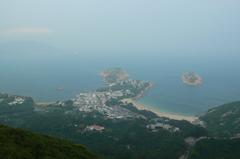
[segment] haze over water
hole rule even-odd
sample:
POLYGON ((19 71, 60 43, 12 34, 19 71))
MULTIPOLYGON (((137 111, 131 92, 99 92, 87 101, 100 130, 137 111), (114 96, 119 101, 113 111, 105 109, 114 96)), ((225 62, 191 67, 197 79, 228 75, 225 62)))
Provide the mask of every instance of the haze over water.
POLYGON ((139 101, 147 105, 151 105, 165 111, 187 114, 199 114, 214 106, 228 102, 240 100, 240 75, 239 71, 240 65, 240 44, 240 23, 239 19, 240 11, 240 1, 210 0, 195 1, 189 0, 149 0, 125 0, 117 1, 107 0, 103 2, 98 0, 85 1, 81 0, 66 1, 50 0, 35 1, 29 0, 12 0, 6 1, 2 0, 0 6, 0 90, 8 93, 31 96, 37 101, 52 101, 68 99, 73 97, 80 92, 93 90, 103 85, 98 73, 105 68, 116 67, 121 67, 129 72, 132 78, 154 81, 155 86, 139 101), (180 78, 182 73, 187 71, 193 71, 201 75, 204 80, 203 85, 196 87, 190 87, 183 84, 180 78), (60 88, 65 89, 60 92, 60 88))
POLYGON ((46 58, 46 56, 38 56, 30 54, 13 56, 8 54, 0 54, 0 65, 1 76, 0 85, 1 91, 15 94, 31 96, 37 101, 52 101, 70 99, 74 97, 77 93, 94 90, 104 84, 99 76, 99 72, 106 68, 117 67, 121 67, 127 70, 131 76, 131 78, 152 81, 155 83, 154 87, 148 91, 140 101, 145 104, 153 106, 163 111, 185 114, 199 114, 214 106, 233 101, 240 100, 240 84, 239 86, 240 76, 239 72, 240 64, 238 58, 235 56, 222 57, 224 56, 215 56, 207 59, 203 56, 186 57, 158 56, 159 55, 152 56, 142 55, 137 57, 124 55, 116 57, 102 57, 82 56, 74 53, 68 54, 62 53, 58 54, 54 53, 46 58), (187 86, 183 84, 180 77, 186 71, 194 71, 201 75, 204 80, 203 85, 196 87, 187 86), (60 92, 57 88, 64 88, 60 92))

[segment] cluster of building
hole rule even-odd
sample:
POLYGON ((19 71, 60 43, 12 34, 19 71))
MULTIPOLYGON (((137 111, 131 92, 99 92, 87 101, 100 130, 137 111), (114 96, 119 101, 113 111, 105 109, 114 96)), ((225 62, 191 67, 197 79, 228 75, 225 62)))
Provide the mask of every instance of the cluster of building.
POLYGON ((158 122, 153 124, 149 124, 145 127, 148 127, 146 128, 152 131, 152 132, 156 132, 160 129, 164 129, 170 132, 176 133, 174 132, 178 132, 181 130, 179 128, 172 125, 158 122))
POLYGON ((124 85, 129 84, 133 86, 134 87, 142 87, 147 83, 145 81, 132 79, 127 79, 129 80, 125 80, 120 82, 119 81, 120 85, 124 85))
POLYGON ((113 99, 117 100, 138 96, 138 95, 143 93, 147 88, 147 87, 151 86, 151 83, 139 80, 127 79, 128 80, 123 80, 112 83, 106 87, 98 89, 98 90, 92 92, 82 93, 76 96, 73 100, 73 106, 77 107, 78 110, 82 112, 91 112, 96 111, 104 115, 105 117, 114 119, 117 119, 139 117, 140 115, 133 112, 125 108, 120 106, 113 103, 109 104, 109 102, 113 99))
POLYGON ((86 131, 98 131, 102 132, 105 128, 105 127, 99 125, 93 124, 94 125, 89 125, 83 130, 86 131))
POLYGON ((77 107, 79 111, 84 112, 91 112, 96 111, 102 114, 108 118, 116 119, 129 118, 136 116, 137 115, 129 110, 117 105, 110 105, 110 106, 106 104, 107 102, 108 101, 112 99, 116 99, 124 95, 123 94, 121 91, 117 91, 109 92, 111 91, 107 92, 95 92, 81 93, 74 98, 73 101, 73 106, 77 107))
POLYGON ((123 88, 121 89, 126 90, 126 93, 131 94, 136 91, 132 90, 134 89, 136 90, 140 90, 144 91, 146 88, 147 87, 151 85, 151 83, 149 82, 138 80, 130 79, 129 79, 115 83, 110 86, 109 87, 109 88, 114 90, 115 89, 123 88))
POLYGON ((25 99, 21 97, 16 97, 18 96, 14 97, 13 101, 12 101, 7 104, 11 106, 14 105, 19 105, 24 103, 25 99))

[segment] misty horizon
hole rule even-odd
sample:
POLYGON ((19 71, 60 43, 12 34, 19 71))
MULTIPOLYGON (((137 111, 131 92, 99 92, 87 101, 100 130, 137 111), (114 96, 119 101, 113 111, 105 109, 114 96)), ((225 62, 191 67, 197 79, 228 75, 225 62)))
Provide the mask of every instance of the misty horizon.
POLYGON ((90 53, 95 55, 107 52, 107 55, 128 54, 148 54, 159 55, 163 54, 182 55, 196 55, 200 54, 217 56, 219 53, 224 55, 231 54, 236 55, 240 49, 238 43, 240 35, 239 29, 240 25, 238 18, 240 5, 238 1, 205 1, 193 2, 189 0, 179 1, 175 0, 171 1, 158 1, 152 0, 147 3, 143 0, 124 1, 112 1, 108 0, 104 3, 96 0, 90 1, 74 1, 68 2, 50 1, 44 0, 40 2, 34 2, 30 0, 19 1, 18 0, 0 1, 0 17, 1 21, 0 28, 0 42, 17 41, 38 41, 62 49, 72 50, 81 54, 86 54, 90 53))

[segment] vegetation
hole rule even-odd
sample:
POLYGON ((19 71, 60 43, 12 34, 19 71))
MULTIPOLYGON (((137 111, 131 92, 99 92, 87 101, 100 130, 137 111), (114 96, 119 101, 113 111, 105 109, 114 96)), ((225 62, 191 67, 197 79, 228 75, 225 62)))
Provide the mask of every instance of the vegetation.
POLYGON ((225 139, 219 140, 221 139, 205 139, 198 142, 197 143, 193 148, 190 154, 189 159, 239 159, 240 153, 240 139, 233 139, 231 140, 225 139))
MULTIPOLYGON (((137 158, 146 159, 172 159, 179 158, 188 148, 184 140, 185 137, 190 136, 196 136, 195 129, 202 129, 185 121, 176 121, 158 117, 151 112, 138 110, 131 105, 132 104, 127 105, 118 101, 112 100, 106 104, 113 105, 118 104, 123 107, 146 117, 146 118, 114 119, 109 119, 97 112, 85 113, 87 112, 80 112, 73 106, 71 101, 66 101, 63 107, 57 104, 47 105, 39 105, 32 103, 32 105, 24 108, 26 110, 19 113, 16 110, 14 113, 14 109, 23 106, 21 105, 17 105, 13 107, 11 116, 7 113, 0 113, 0 121, 1 123, 15 127, 19 127, 38 132, 71 140, 75 143, 86 145, 89 148, 99 154, 104 158, 111 159, 120 159, 124 158, 129 159, 139 159, 137 158), (156 118, 165 124, 171 124, 180 128, 181 132, 171 132, 165 129, 161 128, 156 131, 152 131, 147 128, 147 125, 152 123, 156 118), (101 131, 86 131, 86 127, 95 124, 105 127, 105 130, 101 131)), ((202 131, 200 136, 202 135, 206 135, 204 131, 202 131)), ((0 108, 3 106, 8 106, 0 104, 0 108)))
MULTIPOLYGON (((239 139, 230 139, 239 137, 237 132, 239 132, 239 106, 240 102, 231 103, 209 110, 208 113, 199 118, 206 123, 206 129, 202 127, 194 125, 186 121, 180 121, 164 118, 160 118, 153 113, 148 111, 136 109, 133 105, 124 103, 116 99, 109 100, 106 104, 110 106, 118 105, 132 112, 140 115, 140 118, 112 119, 107 118, 104 115, 97 112, 79 112, 71 100, 65 102, 61 104, 39 105, 34 103, 31 98, 24 98, 25 100, 23 104, 9 105, 16 96, 0 95, 0 123, 14 127, 24 128, 32 131, 46 134, 70 140, 75 143, 85 145, 95 152, 101 155, 102 158, 111 159, 139 159, 175 159, 189 152, 189 159, 211 159, 220 158, 234 159, 240 156, 237 150, 239 150, 239 139), (180 131, 173 132, 161 127, 153 131, 146 126, 159 122, 164 125, 170 125, 179 128, 180 131), (190 146, 185 142, 185 138, 192 137, 196 139, 203 136, 211 136, 216 139, 203 139, 199 141, 194 145, 190 146), (92 131, 86 130, 86 127, 95 124, 106 128, 102 131, 92 131), (232 137, 228 139, 225 137, 232 137)), ((75 150, 75 146, 64 146, 64 149, 59 150, 61 144, 55 144, 45 140, 50 138, 46 136, 41 137, 41 142, 35 142, 36 137, 28 140, 21 136, 16 139, 10 136, 9 139, 3 135, 1 138, 1 143, 12 143, 16 142, 22 146, 15 148, 6 146, 0 153, 9 155, 11 151, 13 156, 25 153, 26 156, 34 157, 36 156, 30 156, 40 152, 42 155, 54 155, 58 150, 62 153, 66 151, 78 154, 75 150), (48 148, 37 151, 39 144, 41 148, 48 148), (22 148, 24 143, 29 143, 24 146, 28 149, 22 148), (55 150, 50 150, 50 146, 55 150), (58 145, 59 147, 53 147, 58 145), (54 153, 48 153, 49 151, 54 153)), ((55 139, 51 139, 52 142, 57 141, 72 145, 70 142, 55 139)), ((31 137, 33 134, 28 132, 23 133, 31 137)), ((0 134, 12 134, 6 131, 0 134)), ((50 158, 59 157, 57 156, 47 156, 50 158)), ((61 154, 63 158, 67 155, 61 154)), ((81 146, 76 146, 80 148, 85 149, 81 146)), ((23 131, 21 130, 15 129, 15 131, 23 131)))
POLYGON ((221 106, 211 109, 204 115, 199 118, 204 121, 206 125, 206 127, 209 132, 211 136, 224 137, 229 137, 240 136, 240 102, 232 102, 234 103, 225 104, 221 106))
POLYGON ((63 112, 54 110, 53 112, 41 113, 36 113, 23 117, 23 116, 13 119, 8 123, 16 127, 19 119, 25 122, 18 126, 30 129, 33 131, 52 135, 71 140, 71 141, 85 145, 106 158, 113 159, 120 159, 124 158, 133 159, 142 158, 161 159, 168 159, 177 158, 186 151, 186 147, 183 136, 180 134, 171 133, 165 130, 161 129, 157 132, 152 132, 145 128, 148 122, 142 119, 128 120, 107 120, 98 113, 82 114, 73 112, 69 114, 64 114, 63 112), (91 131, 85 131, 86 126, 93 124, 101 125, 106 128, 103 132, 91 131))
POLYGON ((136 97, 139 95, 140 95, 149 88, 151 87, 152 83, 150 82, 145 82, 138 80, 134 80, 130 79, 130 80, 123 81, 120 83, 115 83, 114 85, 105 87, 98 88, 96 91, 99 92, 113 91, 121 91, 125 92, 129 91, 129 93, 125 93, 118 99, 122 99, 136 97), (137 84, 132 84, 135 83, 137 84))
POLYGON ((6 126, 0 125, 0 158, 3 159, 95 159, 98 157, 91 153, 83 146, 74 144, 68 141, 62 140, 55 138, 43 135, 35 134, 31 133, 31 132, 20 129, 14 129, 6 126))

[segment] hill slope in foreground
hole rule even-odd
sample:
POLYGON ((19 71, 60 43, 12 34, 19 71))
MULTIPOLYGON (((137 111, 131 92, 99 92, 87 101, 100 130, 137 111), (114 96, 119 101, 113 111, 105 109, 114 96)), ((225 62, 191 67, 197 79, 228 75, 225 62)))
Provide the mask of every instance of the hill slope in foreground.
POLYGON ((205 139, 195 143, 197 144, 193 147, 189 156, 188 159, 239 159, 240 153, 240 139, 205 139))
POLYGON ((207 129, 211 136, 216 137, 222 137, 239 138, 240 136, 240 102, 234 102, 226 104, 214 108, 209 110, 207 113, 200 117, 201 120, 204 121, 205 124, 207 129))
POLYGON ((35 134, 21 129, 16 129, 1 125, 0 126, 0 159, 18 159, 22 158, 27 159, 54 159, 56 158, 61 159, 65 159, 69 158, 74 159, 93 159, 98 158, 94 154, 90 153, 86 148, 80 145, 76 145, 70 142, 47 136, 35 134))

